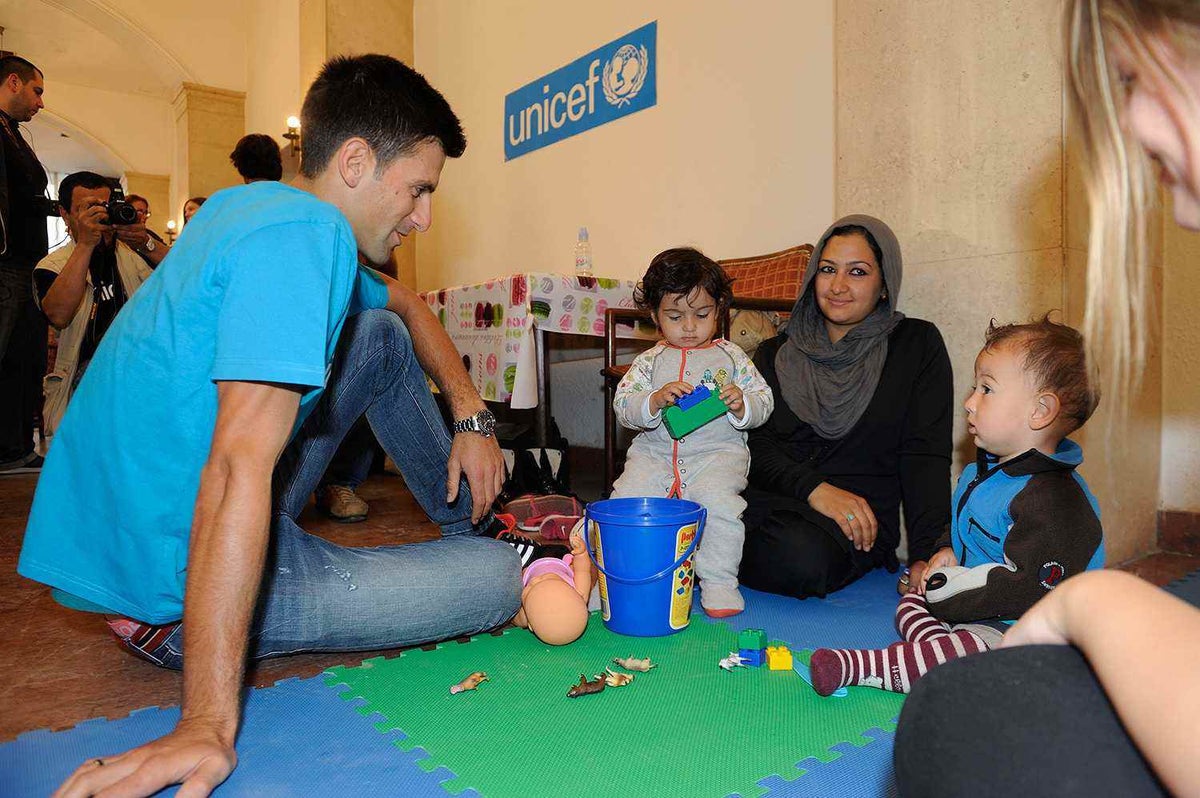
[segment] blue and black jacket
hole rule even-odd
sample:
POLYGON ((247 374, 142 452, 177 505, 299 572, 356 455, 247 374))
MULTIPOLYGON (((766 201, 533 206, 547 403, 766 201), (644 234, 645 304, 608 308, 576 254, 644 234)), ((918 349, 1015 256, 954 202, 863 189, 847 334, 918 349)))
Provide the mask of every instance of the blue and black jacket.
POLYGON ((928 578, 926 596, 932 613, 944 622, 955 623, 996 620, 1013 622, 1063 579, 1104 565, 1103 539, 1098 503, 1075 468, 1082 462, 1082 450, 1076 443, 1064 438, 1052 457, 1032 449, 999 465, 995 456, 979 449, 976 462, 964 469, 953 496, 951 525, 937 542, 937 548, 951 547, 961 567, 938 569, 945 579, 928 578))

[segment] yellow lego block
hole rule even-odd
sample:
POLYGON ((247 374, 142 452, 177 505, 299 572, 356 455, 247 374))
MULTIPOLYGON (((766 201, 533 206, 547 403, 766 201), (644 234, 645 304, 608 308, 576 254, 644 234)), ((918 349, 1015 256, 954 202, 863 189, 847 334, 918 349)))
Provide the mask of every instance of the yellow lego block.
POLYGON ((786 646, 779 646, 768 646, 766 650, 766 656, 768 665, 770 670, 793 670, 793 659, 792 654, 786 646))

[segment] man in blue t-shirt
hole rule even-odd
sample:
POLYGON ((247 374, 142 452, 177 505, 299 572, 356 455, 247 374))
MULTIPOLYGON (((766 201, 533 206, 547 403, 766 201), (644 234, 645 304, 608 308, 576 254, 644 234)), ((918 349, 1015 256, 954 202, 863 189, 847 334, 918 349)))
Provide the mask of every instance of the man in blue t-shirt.
POLYGON ((108 614, 110 626, 128 649, 158 664, 184 670, 181 718, 173 733, 118 757, 90 760, 64 784, 66 794, 90 794, 114 786, 124 794, 149 794, 168 784, 185 783, 193 794, 207 794, 232 772, 245 659, 303 651, 385 648, 474 633, 506 621, 518 608, 520 562, 513 548, 479 533, 496 531, 489 507, 502 486, 503 459, 492 433, 494 422, 436 317, 415 293, 358 262, 384 263, 406 235, 431 223, 431 198, 446 158, 462 155, 466 143, 458 120, 443 97, 415 71, 384 55, 332 59, 310 89, 303 105, 304 157, 293 184, 266 182, 228 189, 211 196, 160 268, 126 304, 101 341, 55 438, 35 495, 19 565, 19 573, 52 586, 63 604, 108 614), (363 415, 403 472, 409 488, 444 535, 436 542, 371 549, 344 548, 306 533, 295 522, 346 431, 363 415), (426 372, 438 386, 456 419, 451 438, 428 388, 426 372))

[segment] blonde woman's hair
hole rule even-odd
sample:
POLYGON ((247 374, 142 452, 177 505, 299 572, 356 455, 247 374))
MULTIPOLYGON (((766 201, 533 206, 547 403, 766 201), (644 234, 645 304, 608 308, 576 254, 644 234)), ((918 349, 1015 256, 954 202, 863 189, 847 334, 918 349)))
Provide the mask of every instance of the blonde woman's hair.
POLYGON ((1119 121, 1125 99, 1122 81, 1113 62, 1112 46, 1120 46, 1138 70, 1138 80, 1181 90, 1176 68, 1165 60, 1168 51, 1188 57, 1200 51, 1200 3, 1195 0, 1065 0, 1065 28, 1070 116, 1079 138, 1090 207, 1086 314, 1083 326, 1089 356, 1102 370, 1106 392, 1117 401, 1118 411, 1140 377, 1147 350, 1147 321, 1152 313, 1148 288, 1152 237, 1150 227, 1157 191, 1147 155, 1119 121))

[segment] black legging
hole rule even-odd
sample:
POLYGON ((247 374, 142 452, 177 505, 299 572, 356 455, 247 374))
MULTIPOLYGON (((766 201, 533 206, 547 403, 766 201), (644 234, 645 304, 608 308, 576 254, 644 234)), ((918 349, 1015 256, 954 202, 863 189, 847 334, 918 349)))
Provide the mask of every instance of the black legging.
POLYGON ((872 568, 869 557, 856 552, 834 523, 806 505, 791 507, 775 507, 765 512, 757 512, 753 505, 748 508, 744 518, 746 529, 739 579, 743 585, 757 590, 799 598, 824 596, 847 585, 872 568))
MULTIPOLYGON (((1141 797, 1167 794, 1133 744, 1087 662, 1077 649, 1065 646, 1024 646, 963 658, 935 668, 917 682, 903 707, 896 736, 894 763, 901 796, 1005 796, 1028 795, 1141 797)), ((1167 684, 1146 689, 1172 689, 1167 684)))

